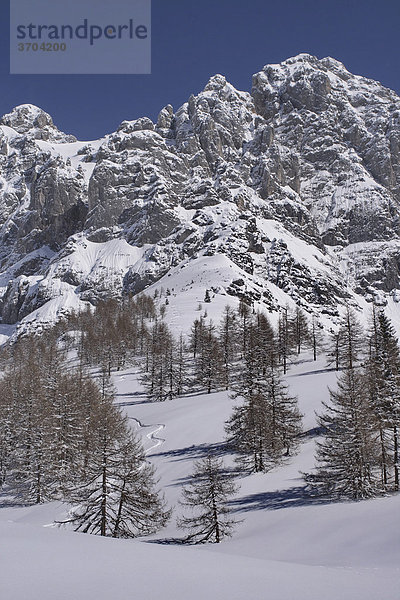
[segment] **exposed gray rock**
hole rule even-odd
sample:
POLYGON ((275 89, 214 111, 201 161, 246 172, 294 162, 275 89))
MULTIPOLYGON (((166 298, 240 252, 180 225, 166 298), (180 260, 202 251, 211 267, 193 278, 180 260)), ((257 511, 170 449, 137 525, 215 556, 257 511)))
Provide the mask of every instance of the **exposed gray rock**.
POLYGON ((165 272, 161 273, 156 271, 156 273, 152 272, 138 273, 131 270, 128 270, 124 278, 124 293, 134 295, 139 293, 143 291, 152 284, 156 282, 159 278, 165 274, 165 272))
MULTIPOLYGON (((257 111, 268 120, 275 133, 274 140, 279 147, 280 154, 285 153, 287 159, 274 158, 275 172, 266 169, 261 184, 261 192, 268 196, 275 191, 277 184, 288 183, 298 193, 317 222, 323 241, 328 244, 342 244, 390 238, 399 234, 399 158, 398 153, 400 101, 396 94, 377 83, 348 73, 342 64, 332 59, 319 60, 309 55, 299 55, 279 65, 269 65, 253 77, 252 94, 257 111)), ((267 153, 272 155, 273 147, 267 153)))
POLYGON ((25 134, 36 139, 57 142, 75 142, 76 138, 72 135, 67 135, 57 129, 50 115, 36 106, 29 104, 24 104, 14 108, 11 112, 3 116, 0 121, 0 125, 6 125, 21 134, 25 134))
POLYGON ((24 276, 22 275, 15 280, 11 280, 8 285, 4 296, 2 300, 2 322, 9 324, 15 324, 21 316, 20 312, 29 290, 29 280, 24 276))
POLYGON ((4 321, 14 322, 52 297, 51 277, 81 298, 94 303, 108 294, 138 293, 186 261, 224 254, 242 275, 231 280, 226 293, 262 303, 272 311, 274 304, 268 285, 276 286, 301 305, 335 315, 337 304, 345 301, 353 290, 368 298, 400 287, 400 98, 380 83, 350 74, 339 61, 302 54, 277 65, 267 65, 253 77, 252 93, 238 91, 221 75, 213 76, 199 95, 193 96, 176 111, 169 104, 160 111, 156 125, 148 117, 122 122, 117 131, 98 142, 77 145, 66 160, 56 146, 76 139, 57 130, 48 114, 32 105, 20 105, 0 121, 0 263, 4 276, 2 309, 4 321), (89 257, 97 256, 94 244, 107 245, 121 238, 137 249, 138 263, 127 261, 123 268, 105 267, 85 276, 75 267, 61 262, 70 253, 87 251, 89 257), (22 257, 45 246, 58 253, 51 259, 21 261, 22 257), (87 241, 88 247, 70 245, 75 235, 87 241))

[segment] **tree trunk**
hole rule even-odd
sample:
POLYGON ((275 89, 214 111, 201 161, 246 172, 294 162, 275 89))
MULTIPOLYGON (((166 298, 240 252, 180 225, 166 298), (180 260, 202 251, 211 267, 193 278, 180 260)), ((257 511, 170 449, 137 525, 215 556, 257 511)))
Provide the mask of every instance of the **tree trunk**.
POLYGON ((382 481, 383 487, 386 491, 387 483, 387 474, 386 455, 386 451, 384 443, 383 431, 381 425, 379 429, 380 440, 382 459, 382 481))
POLYGON ((215 529, 215 542, 218 543, 220 542, 220 529, 219 525, 218 514, 215 499, 215 494, 213 489, 212 492, 212 506, 213 514, 215 529))
POLYGON ((399 467, 398 444, 398 431, 397 426, 394 426, 393 432, 394 450, 394 487, 395 491, 399 491, 399 467))
POLYGON ((102 481, 102 491, 101 514, 101 529, 100 536, 106 536, 107 510, 107 481, 106 460, 105 453, 103 458, 102 481))
POLYGON ((118 537, 119 524, 120 524, 123 505, 124 503, 124 492, 126 483, 125 478, 122 485, 122 486, 120 498, 119 503, 117 516, 113 533, 114 538, 118 537))

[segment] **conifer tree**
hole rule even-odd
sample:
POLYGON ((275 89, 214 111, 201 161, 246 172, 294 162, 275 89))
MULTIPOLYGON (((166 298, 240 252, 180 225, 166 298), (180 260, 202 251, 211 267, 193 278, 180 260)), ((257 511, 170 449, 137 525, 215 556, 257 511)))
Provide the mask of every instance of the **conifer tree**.
POLYGON ((6 480, 7 474, 10 467, 10 461, 12 454, 16 437, 15 430, 16 423, 15 416, 16 408, 14 404, 12 381, 8 380, 6 383, 4 380, 0 382, 0 489, 6 480))
POLYGON ((155 401, 164 401, 167 399, 171 399, 177 395, 176 388, 177 371, 176 364, 176 352, 175 343, 171 334, 166 324, 162 321, 156 321, 152 328, 150 333, 151 339, 148 349, 148 356, 146 362, 146 370, 142 378, 142 382, 145 387, 148 397, 155 401))
POLYGON ((317 444, 316 462, 317 466, 316 473, 308 477, 309 481, 313 483, 321 492, 332 497, 347 498, 357 500, 374 496, 378 493, 379 487, 377 480, 377 458, 379 454, 379 448, 373 418, 370 410, 365 382, 362 375, 357 369, 347 368, 338 380, 338 390, 330 393, 330 404, 324 404, 325 413, 319 416, 319 424, 325 432, 323 441, 317 444))
MULTIPOLYGON (((99 532, 104 534, 105 518, 113 514, 116 519, 111 530, 106 527, 107 535, 126 536, 152 529, 165 520, 167 514, 158 495, 154 490, 153 471, 144 460, 142 450, 130 435, 126 423, 113 403, 113 389, 110 378, 110 369, 124 364, 127 354, 129 332, 137 329, 138 315, 143 317, 145 323, 154 317, 154 305, 143 298, 134 301, 129 299, 121 305, 113 301, 106 301, 100 308, 100 321, 105 331, 100 331, 94 314, 90 310, 71 316, 67 323, 56 326, 38 336, 27 336, 19 340, 11 347, 0 384, 0 485, 7 483, 11 491, 24 501, 38 503, 53 499, 65 500, 67 497, 85 508, 85 516, 92 515, 92 524, 96 519, 93 500, 97 489, 100 511, 99 532), (79 361, 77 370, 66 368, 65 355, 72 339, 76 340, 79 361), (85 374, 85 360, 90 364, 96 364, 100 367, 97 383, 85 374), (133 491, 134 485, 143 492, 137 501, 141 507, 134 524, 126 526, 137 507, 133 491), (111 342, 105 349, 97 346, 107 336, 109 331, 111 342), (121 338, 118 330, 122 326, 121 338)), ((90 522, 81 515, 86 527, 90 522)), ((169 338, 167 331, 159 339, 169 338)))
POLYGON ((229 389, 233 373, 234 362, 237 357, 239 342, 239 334, 236 314, 228 304, 224 310, 219 330, 219 339, 223 357, 223 377, 225 389, 229 389))
POLYGON ((8 381, 13 378, 12 384, 14 388, 15 400, 14 406, 15 410, 14 416, 16 420, 14 444, 12 455, 12 468, 10 472, 10 482, 24 500, 29 502, 40 503, 54 498, 55 483, 57 478, 54 462, 55 441, 52 404, 52 398, 50 392, 51 371, 49 367, 53 360, 50 355, 51 351, 46 354, 46 344, 41 340, 28 337, 20 343, 19 347, 15 349, 14 355, 16 362, 4 376, 2 384, 7 386, 8 381))
POLYGON ((223 360, 222 353, 218 338, 216 334, 216 329, 211 320, 208 324, 204 324, 201 331, 200 344, 200 349, 197 353, 195 363, 196 375, 196 379, 199 384, 204 387, 207 393, 211 393, 212 390, 217 390, 221 383, 223 370, 223 360))
POLYGON ((238 455, 239 462, 251 471, 267 471, 295 449, 301 425, 301 416, 298 410, 296 399, 288 394, 287 387, 283 382, 277 363, 277 352, 272 340, 269 346, 263 346, 264 336, 260 338, 257 326, 252 325, 249 332, 247 349, 242 371, 235 389, 235 397, 243 398, 243 404, 235 407, 226 427, 228 441, 238 455))
POLYGON ((328 363, 329 365, 334 364, 335 366, 335 370, 339 372, 340 356, 340 349, 341 337, 339 331, 331 331, 329 341, 329 347, 327 351, 328 363))
POLYGON ((251 321, 251 312, 250 308, 243 299, 241 298, 238 309, 239 323, 240 351, 243 358, 247 348, 248 328, 249 324, 251 321))
POLYGON ((283 373, 286 374, 288 366, 289 359, 293 352, 293 333, 289 317, 289 310, 287 304, 281 311, 279 315, 278 330, 278 338, 277 343, 279 360, 283 367, 283 373))
POLYGON ((185 392, 189 385, 188 368, 187 350, 186 345, 184 341, 183 335, 181 332, 179 339, 176 351, 175 385, 176 396, 182 396, 185 392))
POLYGON ((199 317, 201 318, 195 320, 192 326, 189 344, 189 348, 193 353, 193 358, 196 359, 198 353, 200 352, 202 343, 204 338, 204 321, 203 317, 199 317))
POLYGON ((377 311, 374 306, 372 314, 369 336, 369 353, 365 365, 365 376, 368 387, 370 407, 376 421, 376 426, 379 433, 382 480, 383 490, 399 491, 399 442, 400 410, 400 353, 396 334, 388 318, 383 311, 377 311))
POLYGON ((158 530, 166 524, 170 517, 171 511, 167 509, 163 498, 155 488, 155 474, 154 469, 145 459, 142 446, 134 436, 130 435, 126 444, 120 448, 114 468, 116 473, 112 480, 112 485, 115 504, 114 517, 110 525, 112 529, 112 537, 127 538, 150 534, 158 530))
POLYGON ((354 311, 347 306, 344 314, 340 321, 338 331, 332 334, 330 348, 327 355, 331 358, 330 362, 334 362, 336 369, 343 368, 351 368, 355 367, 362 354, 364 345, 363 343, 364 333, 354 311))
POLYGON ((238 522, 232 516, 227 504, 230 498, 236 493, 237 489, 231 478, 224 473, 222 461, 210 454, 205 458, 195 462, 190 484, 183 488, 183 498, 180 504, 190 511, 188 515, 178 519, 178 527, 189 530, 186 541, 196 543, 203 543, 210 542, 219 543, 223 538, 231 536, 234 527, 238 522))
POLYGON ((165 525, 170 515, 161 496, 155 491, 154 470, 145 460, 143 448, 137 439, 127 430, 125 420, 114 410, 107 409, 104 403, 101 412, 103 424, 95 451, 91 453, 89 462, 85 470, 85 476, 77 486, 71 489, 68 500, 75 505, 66 521, 72 523, 77 531, 105 536, 129 538, 154 532, 165 525))
POLYGON ((206 289, 205 293, 204 302, 206 303, 210 303, 211 301, 210 290, 208 289, 206 289))
POLYGON ((291 333, 296 349, 297 354, 299 355, 303 347, 309 342, 310 338, 310 332, 307 319, 304 312, 297 304, 293 316, 290 320, 291 333))
POLYGON ((317 359, 317 354, 320 349, 323 348, 323 342, 322 327, 317 321, 315 316, 312 317, 310 332, 310 340, 309 338, 311 348, 313 353, 313 360, 316 361, 317 359))

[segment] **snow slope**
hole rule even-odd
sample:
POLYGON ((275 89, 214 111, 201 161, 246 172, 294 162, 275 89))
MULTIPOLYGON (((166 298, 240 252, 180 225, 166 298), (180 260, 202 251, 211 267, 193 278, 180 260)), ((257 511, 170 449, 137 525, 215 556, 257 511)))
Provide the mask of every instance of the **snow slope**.
MULTIPOLYGON (((238 525, 233 538, 218 545, 187 547, 165 542, 183 535, 175 526, 175 519, 180 510, 178 502, 182 486, 192 471, 192 463, 211 447, 218 448, 224 440, 223 425, 234 402, 225 392, 186 397, 163 403, 148 403, 137 381, 137 368, 131 368, 114 375, 117 392, 117 402, 127 411, 133 426, 142 435, 149 459, 155 464, 168 504, 175 506, 173 518, 164 530, 150 538, 128 541, 106 539, 45 527, 63 514, 64 507, 57 503, 36 507, 3 507, 0 511, 0 588, 6 600, 23 600, 27 597, 43 600, 82 598, 86 600, 105 600, 111 596, 123 600, 134 597, 150 600, 203 600, 207 598, 230 600, 294 600, 398 600, 400 579, 400 530, 399 523, 400 495, 355 503, 348 502, 324 504, 310 502, 302 490, 301 471, 312 470, 315 416, 327 394, 327 386, 335 387, 335 373, 327 368, 323 359, 316 362, 304 359, 289 371, 287 378, 291 391, 298 394, 306 433, 299 454, 286 465, 269 473, 243 477, 239 481, 241 488, 231 504, 237 518, 244 521, 238 525)), ((225 464, 232 465, 232 457, 224 454, 225 464)))

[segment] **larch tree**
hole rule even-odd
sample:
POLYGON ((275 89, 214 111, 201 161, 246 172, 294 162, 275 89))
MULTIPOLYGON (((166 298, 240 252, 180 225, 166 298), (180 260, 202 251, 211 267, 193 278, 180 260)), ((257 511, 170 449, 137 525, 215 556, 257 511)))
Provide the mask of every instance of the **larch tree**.
POLYGON ((241 298, 238 309, 239 323, 239 345, 242 357, 243 357, 246 351, 247 345, 248 331, 248 327, 251 321, 251 310, 248 304, 241 298))
POLYGON ((175 380, 176 376, 175 363, 176 358, 175 349, 175 342, 166 324, 162 321, 156 321, 150 331, 150 342, 148 346, 148 355, 146 361, 146 368, 142 378, 142 382, 145 387, 148 397, 154 401, 164 401, 168 398, 170 399, 176 395, 176 389, 175 380))
POLYGON ((129 537, 146 533, 162 526, 169 514, 162 499, 155 488, 154 472, 145 460, 143 450, 130 432, 127 423, 113 403, 113 388, 110 377, 111 368, 121 368, 132 349, 139 355, 139 344, 132 344, 128 338, 133 331, 139 332, 137 325, 142 317, 147 329, 148 321, 154 319, 154 305, 145 298, 139 298, 135 301, 128 299, 121 304, 109 300, 101 305, 99 322, 91 310, 75 315, 38 336, 25 336, 10 347, 4 360, 2 377, 0 381, 0 485, 6 484, 10 492, 25 502, 40 503, 54 499, 72 502, 74 506, 72 519, 79 530, 119 537, 129 537), (73 369, 66 361, 66 353, 75 345, 79 368, 73 369), (87 365, 96 365, 98 376, 96 381, 84 372, 87 365), (98 347, 111 334, 106 347, 98 347), (117 331, 122 327, 121 337, 117 331))
POLYGON ((235 311, 228 305, 227 305, 224 310, 219 329, 219 337, 223 358, 223 377, 225 389, 228 390, 230 386, 233 374, 234 364, 237 358, 239 342, 238 321, 235 311))
POLYGON ((189 513, 178 520, 178 527, 190 531, 185 541, 195 543, 219 543, 226 537, 230 537, 238 521, 233 518, 228 506, 228 502, 237 491, 237 487, 234 483, 231 476, 227 475, 224 471, 222 460, 209 454, 203 459, 195 462, 190 484, 184 487, 180 503, 189 513))
POLYGON ((205 389, 207 393, 218 389, 221 384, 223 369, 223 359, 221 347, 217 335, 216 328, 211 321, 202 327, 200 342, 200 348, 196 356, 195 362, 196 380, 205 389))
POLYGON ((45 346, 39 341, 30 336, 20 344, 19 348, 15 350, 16 363, 4 376, 2 384, 7 386, 7 380, 13 377, 14 395, 16 402, 14 403, 16 423, 10 484, 25 501, 39 503, 53 499, 56 476, 54 461, 55 438, 53 424, 54 413, 52 409, 52 399, 49 393, 49 373, 47 369, 48 365, 45 355, 45 346))
POLYGON ((365 376, 368 388, 370 408, 376 420, 376 427, 379 433, 382 481, 382 486, 385 491, 399 491, 399 438, 400 416, 400 352, 395 331, 388 318, 383 311, 377 311, 374 306, 368 338, 369 344, 369 350, 368 357, 365 363, 365 376))
POLYGON ((108 398, 103 398, 92 418, 101 423, 96 432, 94 442, 95 446, 92 450, 81 481, 71 489, 68 498, 69 502, 75 505, 65 523, 72 523, 77 531, 111 537, 134 537, 156 531, 165 524, 169 517, 169 512, 165 507, 162 497, 156 492, 153 469, 145 462, 144 452, 140 443, 129 430, 126 420, 112 404, 108 398))
POLYGON ((310 331, 306 315, 299 305, 297 304, 293 315, 290 319, 290 323, 291 333, 296 350, 298 356, 301 352, 302 348, 308 344, 310 340, 310 331))
POLYGON ((96 398, 101 396, 97 386, 79 371, 66 371, 56 354, 57 350, 52 346, 51 338, 44 334, 40 339, 28 338, 17 342, 12 349, 12 362, 7 368, 0 383, 0 393, 2 400, 0 410, 5 419, 0 428, 5 445, 1 447, 3 479, 6 477, 11 490, 26 502, 40 503, 53 499, 62 499, 66 489, 76 477, 91 449, 89 432, 93 431, 97 425, 94 421, 88 428, 87 414, 96 398))
POLYGON ((379 448, 374 421, 369 404, 365 381, 362 374, 356 368, 347 368, 338 380, 338 391, 330 391, 330 402, 324 405, 325 411, 318 419, 319 425, 323 428, 324 436, 323 440, 317 444, 316 461, 316 472, 306 477, 319 491, 332 497, 353 499, 358 500, 375 496, 379 490, 377 475, 379 448))
POLYGON ((203 317, 201 316, 200 318, 195 320, 192 326, 191 331, 189 342, 189 348, 193 353, 193 358, 196 359, 198 353, 200 352, 204 335, 204 328, 205 326, 203 317))
POLYGON ((340 321, 338 330, 332 334, 330 347, 328 351, 328 355, 331 363, 334 362, 336 369, 343 368, 353 368, 362 355, 364 348, 364 333, 355 313, 351 308, 347 306, 345 312, 340 321))
POLYGON ((225 427, 228 442, 238 455, 238 461, 246 468, 254 472, 267 471, 295 449, 301 428, 301 416, 298 409, 296 398, 291 397, 283 381, 277 362, 277 351, 272 337, 269 341, 265 333, 268 329, 268 323, 264 321, 261 330, 259 318, 249 329, 247 348, 242 368, 235 389, 235 397, 242 398, 243 404, 234 407, 232 414, 225 427))
POLYGON ((114 516, 111 523, 112 537, 129 538, 156 532, 166 524, 170 517, 171 511, 167 509, 162 495, 156 489, 156 484, 154 468, 145 460, 143 449, 139 441, 131 434, 125 445, 121 447, 116 460, 116 475, 112 480, 112 485, 115 504, 114 516))
POLYGON ((311 322, 309 336, 309 343, 312 350, 313 356, 313 360, 316 361, 318 352, 324 347, 324 339, 322 327, 318 322, 315 316, 313 316, 311 322))
POLYGON ((288 366, 289 357, 293 354, 293 333, 290 321, 288 305, 282 308, 279 315, 278 328, 278 336, 277 343, 279 360, 283 367, 283 373, 286 374, 288 366))

